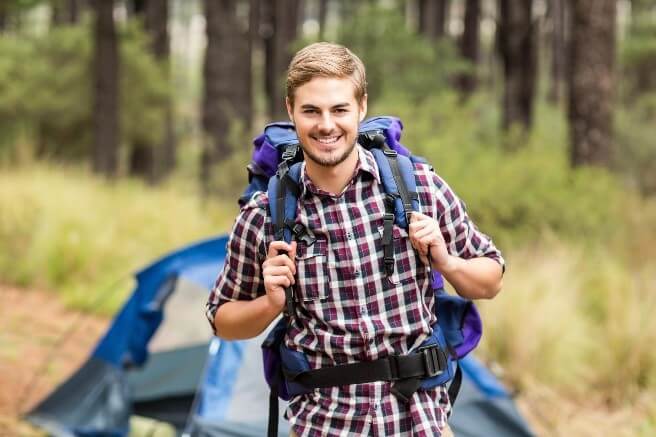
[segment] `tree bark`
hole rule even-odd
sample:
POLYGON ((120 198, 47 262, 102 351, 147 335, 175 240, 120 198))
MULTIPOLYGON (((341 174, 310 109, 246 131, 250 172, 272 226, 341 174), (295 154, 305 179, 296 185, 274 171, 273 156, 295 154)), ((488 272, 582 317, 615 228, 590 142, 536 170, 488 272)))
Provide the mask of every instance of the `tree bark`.
POLYGON ((533 107, 537 69, 537 41, 535 27, 532 18, 532 0, 499 0, 499 25, 497 29, 498 47, 502 61, 504 74, 504 86, 502 127, 506 132, 514 125, 520 126, 524 131, 528 131, 532 125, 533 107))
POLYGON ((231 153, 228 137, 233 121, 240 120, 246 128, 250 127, 252 107, 251 100, 251 82, 250 41, 248 25, 239 25, 236 14, 236 4, 238 0, 205 0, 207 44, 203 71, 205 88, 203 102, 203 120, 204 139, 201 167, 201 180, 206 193, 209 186, 212 166, 228 157, 231 153))
POLYGON ((448 32, 449 8, 450 4, 450 0, 419 0, 418 4, 419 26, 419 33, 427 37, 432 40, 437 40, 445 36, 448 32))
POLYGON ((616 0, 573 0, 572 5, 569 94, 569 118, 571 149, 571 165, 576 166, 587 164, 592 165, 608 165, 611 158, 613 135, 612 125, 613 120, 614 69, 616 22, 616 0))
POLYGON ((566 26, 568 16, 567 11, 568 3, 564 0, 550 0, 548 6, 548 15, 551 22, 551 80, 548 95, 548 99, 551 103, 556 104, 560 101, 563 95, 563 90, 566 78, 567 54, 567 49, 566 26))
POLYGON ((479 29, 481 10, 481 4, 480 0, 467 0, 465 8, 464 29, 460 41, 460 55, 469 62, 473 71, 461 74, 458 78, 457 82, 463 97, 466 97, 474 91, 477 85, 477 70, 479 54, 479 29))
POLYGON ((93 4, 95 12, 93 71, 94 81, 93 145, 92 164, 93 171, 111 178, 116 176, 118 168, 119 116, 118 118, 119 68, 118 43, 113 14, 114 0, 94 0, 93 4))
POLYGON ((264 38, 265 52, 265 90, 269 97, 268 108, 271 119, 287 119, 287 114, 285 106, 284 75, 293 56, 290 45, 296 39, 298 32, 299 17, 302 16, 299 0, 273 0, 264 3, 264 16, 271 33, 264 38))

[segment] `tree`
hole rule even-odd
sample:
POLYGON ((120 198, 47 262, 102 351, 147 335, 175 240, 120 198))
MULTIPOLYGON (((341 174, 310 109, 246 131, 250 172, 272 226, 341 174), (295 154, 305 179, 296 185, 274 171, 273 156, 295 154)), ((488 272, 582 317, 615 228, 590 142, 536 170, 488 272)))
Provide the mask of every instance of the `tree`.
POLYGON ((566 24, 568 16, 567 11, 569 3, 564 0, 550 0, 548 4, 547 14, 551 24, 551 79, 548 98, 554 104, 559 102, 563 93, 563 87, 566 79, 567 51, 566 24))
POLYGON ((264 35, 265 59, 265 90, 268 97, 268 111, 271 119, 286 119, 287 115, 284 102, 283 83, 284 74, 292 57, 291 44, 297 38, 299 24, 302 14, 300 0, 272 0, 262 4, 263 18, 266 26, 271 31, 264 35))
POLYGON ((613 105, 616 20, 616 0, 574 0, 572 3, 571 38, 569 88, 569 109, 568 113, 571 145, 571 165, 576 166, 587 164, 596 165, 608 165, 610 160, 613 140, 613 105))
MULTIPOLYGON (((175 141, 173 129, 173 119, 172 104, 170 98, 166 103, 163 131, 161 135, 162 139, 159 145, 149 143, 142 141, 137 141, 132 145, 129 163, 130 173, 142 177, 151 182, 159 181, 169 173, 175 167, 175 141)), ((153 55, 166 71, 164 76, 169 77, 169 50, 168 19, 169 12, 168 7, 168 0, 132 0, 132 13, 143 21, 143 26, 150 38, 150 49, 153 55)))
POLYGON ((524 132, 530 128, 532 121, 537 68, 537 46, 535 34, 535 27, 532 20, 532 0, 499 0, 499 21, 497 29, 497 45, 503 65, 504 79, 503 113, 502 126, 506 131, 515 125, 520 126, 524 132))
POLYGON ((51 0, 52 21, 53 25, 77 24, 79 22, 80 12, 82 7, 81 0, 51 0))
POLYGON ((463 74, 459 75, 457 82, 461 92, 465 97, 474 91, 477 85, 477 78, 476 71, 479 55, 479 26, 481 11, 481 4, 480 0, 467 0, 465 6, 464 29, 460 41, 460 55, 469 62, 472 70, 463 74))
POLYGON ((318 37, 320 41, 324 40, 325 34, 325 30, 327 14, 328 6, 328 0, 319 0, 318 9, 318 13, 319 33, 318 37))
POLYGON ((205 190, 209 190, 212 166, 230 156, 229 133, 237 120, 246 128, 250 127, 252 109, 251 96, 251 48, 248 25, 239 22, 236 13, 237 0, 205 0, 205 6, 207 45, 203 70, 204 82, 203 111, 202 124, 204 132, 204 139, 201 166, 201 181, 205 190))
POLYGON ((119 79, 118 71, 119 67, 118 44, 113 14, 114 0, 93 0, 93 7, 95 12, 93 70, 94 84, 93 129, 93 140, 92 167, 95 172, 110 177, 115 177, 118 169, 118 148, 119 128, 118 105, 119 79))
POLYGON ((443 37, 447 34, 447 26, 449 18, 449 12, 450 0, 419 0, 418 3, 419 32, 432 40, 436 40, 443 37))

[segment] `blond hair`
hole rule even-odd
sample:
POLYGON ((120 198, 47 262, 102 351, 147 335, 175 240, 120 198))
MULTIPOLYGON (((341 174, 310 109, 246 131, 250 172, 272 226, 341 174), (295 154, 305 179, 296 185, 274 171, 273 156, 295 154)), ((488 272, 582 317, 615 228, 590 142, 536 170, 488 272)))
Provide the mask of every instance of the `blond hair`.
POLYGON ((316 77, 343 78, 351 79, 355 88, 355 95, 357 102, 361 102, 367 91, 365 68, 361 60, 347 48, 341 45, 327 42, 320 42, 311 44, 303 48, 296 53, 289 65, 286 83, 286 94, 293 107, 295 90, 316 77))

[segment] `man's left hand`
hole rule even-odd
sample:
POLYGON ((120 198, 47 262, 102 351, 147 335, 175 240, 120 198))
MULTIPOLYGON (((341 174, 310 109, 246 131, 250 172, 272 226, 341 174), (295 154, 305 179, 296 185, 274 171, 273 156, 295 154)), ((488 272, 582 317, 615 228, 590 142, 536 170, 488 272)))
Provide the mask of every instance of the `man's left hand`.
POLYGON ((446 269, 450 261, 450 256, 440 229, 439 223, 433 218, 417 212, 412 212, 409 227, 409 236, 412 246, 418 251, 420 259, 425 265, 430 266, 441 272, 446 269), (429 252, 432 262, 432 267, 428 256, 429 252))

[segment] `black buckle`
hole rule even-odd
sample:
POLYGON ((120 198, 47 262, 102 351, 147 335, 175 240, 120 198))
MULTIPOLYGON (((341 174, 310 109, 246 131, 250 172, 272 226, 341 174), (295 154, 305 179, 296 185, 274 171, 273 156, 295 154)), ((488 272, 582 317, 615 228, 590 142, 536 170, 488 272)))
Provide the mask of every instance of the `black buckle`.
POLYGON ((276 173, 277 177, 282 180, 285 175, 287 175, 289 168, 287 161, 283 160, 278 166, 276 173))
POLYGON ((395 157, 397 156, 397 152, 393 149, 389 148, 390 149, 384 149, 383 152, 386 156, 391 157, 395 157))
POLYGON ((395 266, 395 262, 393 258, 384 258, 384 262, 385 270, 388 277, 394 273, 395 266))
POLYGON ((437 345, 433 345, 429 346, 426 346, 418 349, 417 352, 423 355, 423 358, 426 371, 426 376, 433 377, 443 373, 445 366, 442 365, 442 361, 439 356, 440 350, 437 345))

